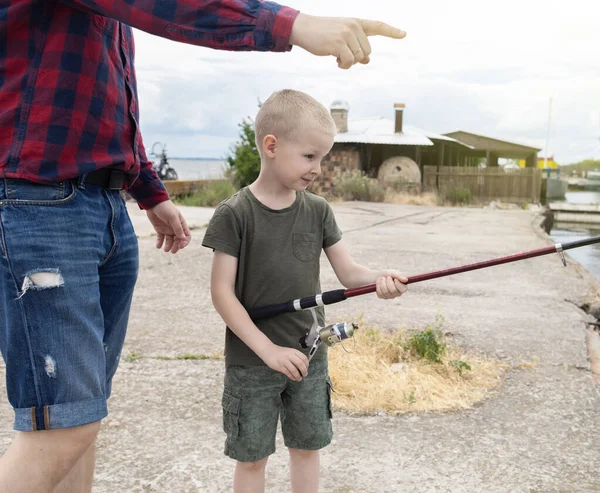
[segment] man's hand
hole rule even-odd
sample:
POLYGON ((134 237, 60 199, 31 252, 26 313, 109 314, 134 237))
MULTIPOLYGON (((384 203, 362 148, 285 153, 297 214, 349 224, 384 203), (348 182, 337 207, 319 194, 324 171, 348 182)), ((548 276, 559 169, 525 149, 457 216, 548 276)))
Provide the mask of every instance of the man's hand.
POLYGON ((409 280, 398 271, 391 270, 389 271, 385 271, 382 276, 377 279, 376 284, 376 293, 379 298, 386 299, 392 299, 402 295, 408 289, 405 283, 409 280))
POLYGON ((147 216, 154 228, 157 234, 156 248, 160 248, 164 246, 164 251, 167 252, 177 253, 180 249, 185 248, 191 240, 191 233, 184 218, 172 202, 169 200, 160 203, 151 209, 147 210, 147 216))
POLYGON ((272 344, 263 354, 259 355, 266 365, 272 369, 285 375, 292 380, 297 381, 301 381, 303 376, 306 376, 308 372, 308 357, 296 349, 283 347, 272 344))
POLYGON ((406 36, 405 32, 382 22, 361 19, 312 16, 300 13, 295 19, 290 38, 290 44, 298 46, 317 56, 335 56, 340 68, 347 69, 356 63, 368 64, 370 60, 371 47, 367 37, 379 35, 400 40, 406 36))

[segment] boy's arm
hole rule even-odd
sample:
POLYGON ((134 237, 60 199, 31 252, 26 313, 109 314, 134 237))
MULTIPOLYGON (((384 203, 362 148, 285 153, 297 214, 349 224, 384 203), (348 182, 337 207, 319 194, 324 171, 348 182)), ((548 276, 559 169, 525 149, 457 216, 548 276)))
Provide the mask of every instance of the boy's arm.
POLYGON ((223 320, 232 331, 273 370, 283 373, 291 379, 299 382, 307 374, 308 368, 308 358, 298 350, 275 345, 251 320, 246 310, 235 295, 235 282, 238 264, 238 258, 219 251, 215 251, 213 261, 211 276, 211 293, 213 305, 223 320))
POLYGON ((342 239, 331 246, 325 248, 324 250, 333 269, 340 282, 347 288, 353 288, 373 283, 377 283, 377 295, 381 298, 389 299, 399 296, 405 292, 407 288, 405 284, 408 279, 398 271, 390 269, 380 270, 374 270, 355 262, 342 239))

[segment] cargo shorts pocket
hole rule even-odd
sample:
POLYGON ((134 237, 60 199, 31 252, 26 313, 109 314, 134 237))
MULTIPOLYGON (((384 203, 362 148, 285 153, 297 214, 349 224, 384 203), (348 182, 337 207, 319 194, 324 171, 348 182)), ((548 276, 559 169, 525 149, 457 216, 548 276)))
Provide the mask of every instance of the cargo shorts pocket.
POLYGON ((316 233, 293 233, 292 235, 293 253, 298 259, 304 262, 311 261, 318 255, 319 251, 317 243, 317 237, 316 233))
POLYGON ((331 395, 334 391, 332 382, 330 377, 328 375, 326 380, 327 384, 327 395, 328 411, 328 415, 330 419, 333 418, 333 412, 332 395, 331 395))
POLYGON ((241 403, 241 399, 235 396, 225 388, 222 399, 223 417, 223 429, 229 438, 237 438, 239 434, 239 416, 241 403))

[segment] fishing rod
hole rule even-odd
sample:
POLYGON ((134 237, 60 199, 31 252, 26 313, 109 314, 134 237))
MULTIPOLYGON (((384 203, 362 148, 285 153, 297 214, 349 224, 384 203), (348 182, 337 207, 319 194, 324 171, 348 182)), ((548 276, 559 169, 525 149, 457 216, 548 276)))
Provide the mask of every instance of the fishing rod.
MULTIPOLYGON (((289 313, 310 309, 315 307, 337 303, 353 297, 375 292, 377 284, 371 284, 349 289, 339 289, 328 291, 314 295, 277 304, 268 305, 249 309, 248 313, 253 320, 257 320, 275 316, 280 314, 289 313)), ((566 261, 562 251, 590 245, 600 242, 600 235, 586 239, 574 241, 562 244, 558 243, 552 246, 483 261, 456 267, 408 277, 405 284, 409 284, 489 267, 496 265, 518 261, 549 254, 558 253, 566 267, 566 261)), ((335 334, 338 339, 345 339, 344 335, 341 330, 340 335, 335 334)), ((349 325, 346 332, 353 332, 349 325)))

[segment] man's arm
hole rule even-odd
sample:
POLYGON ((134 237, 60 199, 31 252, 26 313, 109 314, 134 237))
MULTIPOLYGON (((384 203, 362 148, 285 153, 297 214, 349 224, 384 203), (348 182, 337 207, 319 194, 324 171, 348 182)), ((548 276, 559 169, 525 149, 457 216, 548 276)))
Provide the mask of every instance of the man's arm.
POLYGON ((289 43, 292 27, 298 11, 273 2, 256 0, 61 0, 66 4, 114 19, 149 33, 173 40, 223 50, 288 51, 292 48, 289 43))
POLYGON ((324 249, 330 263, 339 281, 347 288, 353 288, 373 283, 377 283, 377 295, 381 298, 387 299, 396 297, 404 293, 407 289, 404 283, 408 281, 401 273, 395 270, 374 270, 355 262, 344 242, 341 240, 333 245, 324 249))
POLYGON ((237 273, 238 259, 223 252, 215 251, 211 275, 211 294, 213 305, 223 320, 232 331, 271 368, 284 374, 293 380, 299 381, 307 374, 308 366, 308 360, 306 356, 296 349, 277 346, 261 331, 256 326, 250 318, 246 310, 235 295, 235 281, 237 273))
POLYGON ((347 69, 356 63, 367 64, 370 60, 371 48, 368 36, 381 36, 397 39, 405 38, 406 32, 379 21, 341 17, 324 17, 301 14, 296 10, 270 1, 250 0, 61 0, 68 4, 113 18, 131 26, 159 36, 186 43, 224 50, 289 51, 292 45, 296 45, 317 56, 335 56, 340 68, 347 69))

